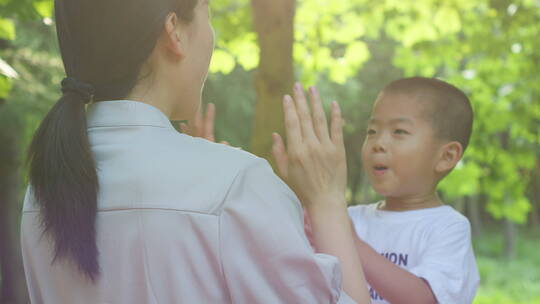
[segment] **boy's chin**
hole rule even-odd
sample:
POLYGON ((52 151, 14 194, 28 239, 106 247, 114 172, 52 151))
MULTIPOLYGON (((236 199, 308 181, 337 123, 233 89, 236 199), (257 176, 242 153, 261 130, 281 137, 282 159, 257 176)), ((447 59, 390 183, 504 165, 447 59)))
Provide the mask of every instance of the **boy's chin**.
POLYGON ((395 189, 391 189, 390 187, 386 187, 374 185, 372 185, 373 190, 379 195, 385 197, 390 197, 394 196, 395 192, 395 189))

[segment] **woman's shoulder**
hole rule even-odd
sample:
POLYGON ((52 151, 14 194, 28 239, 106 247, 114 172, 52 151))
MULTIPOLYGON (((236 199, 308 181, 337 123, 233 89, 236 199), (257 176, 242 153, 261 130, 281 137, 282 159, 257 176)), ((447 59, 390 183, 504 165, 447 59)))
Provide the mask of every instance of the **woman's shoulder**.
MULTIPOLYGON (((152 139, 135 144, 129 148, 125 146, 119 147, 122 152, 107 153, 100 150, 97 161, 99 170, 101 205, 105 208, 118 208, 124 206, 128 201, 132 207, 176 209, 204 213, 216 213, 232 185, 241 173, 247 171, 261 163, 266 164, 266 161, 246 151, 177 133, 171 133, 163 138, 161 133, 155 136, 162 137, 152 139)), ((271 171, 263 173, 268 175, 271 171)))
POLYGON ((176 155, 180 155, 187 161, 198 164, 204 169, 213 171, 222 169, 226 169, 233 174, 244 168, 251 166, 254 162, 255 164, 265 160, 241 148, 237 148, 222 144, 211 142, 202 138, 194 137, 183 134, 176 134, 176 140, 171 142, 173 144, 172 148, 173 153, 177 151, 176 155))

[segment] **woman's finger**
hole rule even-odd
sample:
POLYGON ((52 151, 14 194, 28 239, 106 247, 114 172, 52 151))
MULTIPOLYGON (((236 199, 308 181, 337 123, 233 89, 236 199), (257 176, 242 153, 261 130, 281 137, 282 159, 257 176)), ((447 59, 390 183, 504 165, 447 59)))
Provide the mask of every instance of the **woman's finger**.
POLYGON ((332 110, 331 129, 331 139, 334 144, 339 147, 343 146, 343 119, 341 114, 341 110, 338 103, 335 101, 333 101, 331 106, 332 110))
POLYGON ((306 98, 304 92, 304 90, 300 83, 296 83, 294 87, 295 103, 298 114, 298 118, 299 118, 302 135, 304 140, 317 140, 313 129, 313 125, 309 108, 307 104, 306 98))
POLYGON ((187 135, 192 136, 194 137, 197 132, 189 122, 188 123, 182 122, 179 125, 181 132, 187 135))
POLYGON ((287 95, 284 97, 283 104, 286 134, 287 138, 287 145, 290 153, 295 153, 301 147, 302 143, 302 136, 299 119, 297 115, 296 108, 291 96, 287 95))
POLYGON ((190 134, 193 136, 198 137, 203 137, 203 133, 202 128, 203 124, 202 113, 203 109, 201 104, 201 106, 196 113, 194 118, 193 121, 189 121, 188 123, 190 124, 194 134, 190 134))
POLYGON ((276 133, 272 134, 273 141, 272 150, 272 154, 277 166, 278 173, 283 179, 287 179, 288 173, 288 157, 285 148, 284 143, 280 135, 276 133))
POLYGON ((314 129, 319 141, 324 142, 329 142, 330 140, 326 115, 323 108, 321 100, 320 95, 316 87, 311 87, 309 91, 310 91, 310 95, 314 129))
POLYGON ((212 102, 207 105, 205 116, 203 123, 203 131, 202 137, 210 141, 215 142, 214 128, 215 114, 215 106, 212 102))
POLYGON ((188 134, 189 128, 187 124, 183 122, 181 122, 180 124, 179 122, 179 127, 182 133, 187 134, 188 134))

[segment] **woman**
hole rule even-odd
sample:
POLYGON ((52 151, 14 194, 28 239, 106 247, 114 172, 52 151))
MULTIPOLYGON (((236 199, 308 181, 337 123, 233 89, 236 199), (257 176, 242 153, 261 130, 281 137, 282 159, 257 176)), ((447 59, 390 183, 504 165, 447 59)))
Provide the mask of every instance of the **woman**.
POLYGON ((30 184, 25 200, 22 224, 22 241, 24 264, 32 303, 349 303, 353 301, 341 288, 341 275, 336 257, 312 253, 303 231, 301 209, 295 195, 271 170, 266 162, 250 154, 176 132, 168 120, 191 120, 198 107, 213 48, 213 31, 209 22, 208 0, 182 0, 56 0, 55 7, 59 42, 67 77, 62 83, 62 96, 47 115, 36 133, 29 152, 30 184))

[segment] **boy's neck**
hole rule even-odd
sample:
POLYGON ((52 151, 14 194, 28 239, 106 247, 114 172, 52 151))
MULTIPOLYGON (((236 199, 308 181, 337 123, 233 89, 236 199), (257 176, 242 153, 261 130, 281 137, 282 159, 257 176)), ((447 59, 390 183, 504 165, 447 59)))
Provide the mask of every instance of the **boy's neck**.
POLYGON ((379 207, 380 210, 393 211, 406 211, 422 209, 437 207, 443 205, 442 201, 440 199, 435 191, 427 194, 409 197, 387 197, 379 207))

